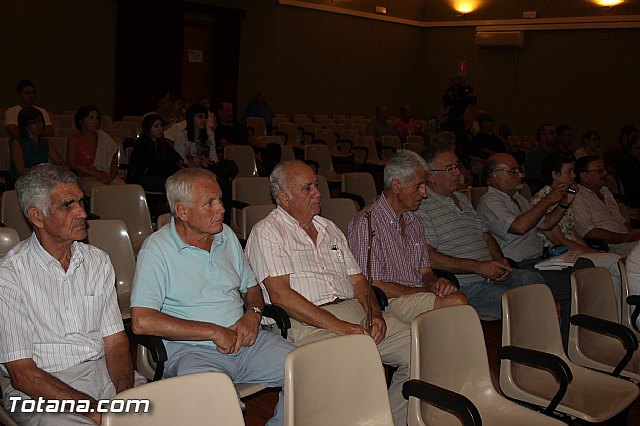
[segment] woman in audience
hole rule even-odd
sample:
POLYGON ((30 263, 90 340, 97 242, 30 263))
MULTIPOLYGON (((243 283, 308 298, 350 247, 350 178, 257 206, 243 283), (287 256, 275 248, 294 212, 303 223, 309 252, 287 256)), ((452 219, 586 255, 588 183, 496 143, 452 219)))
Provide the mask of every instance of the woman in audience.
POLYGON ((182 167, 182 158, 174 149, 169 141, 163 138, 163 124, 160 116, 156 114, 149 114, 142 119, 142 134, 135 144, 128 164, 127 183, 133 183, 141 185, 146 191, 157 192, 164 192, 166 179, 182 167))
POLYGON ((86 104, 78 109, 74 118, 74 123, 78 132, 68 138, 67 151, 67 160, 70 166, 79 177, 79 184, 86 195, 90 195, 93 187, 105 185, 124 184, 123 180, 117 177, 118 169, 118 146, 109 134, 100 130, 100 112, 96 106, 86 104))
MULTIPOLYGON (((608 269, 616 286, 616 294, 620 295, 620 275, 617 263, 620 256, 614 253, 606 253, 589 247, 576 231, 574 214, 570 204, 561 220, 551 231, 537 232, 547 248, 556 245, 564 245, 573 250, 580 250, 580 256, 591 260, 595 266, 603 267, 608 269)), ((560 152, 553 152, 545 157, 541 167, 541 176, 545 185, 541 190, 532 197, 531 202, 534 206, 550 192, 551 188, 561 183, 568 183, 572 189, 578 190, 578 186, 573 186, 575 177, 574 171, 574 157, 560 152)), ((549 208, 548 213, 557 208, 565 208, 558 204, 549 208)))
POLYGON ((598 132, 594 130, 589 130, 583 134, 583 145, 575 151, 574 155, 576 159, 589 155, 590 156, 597 156, 601 157, 602 153, 600 149, 600 137, 598 132))
POLYGON ((47 139, 43 137, 44 131, 44 118, 42 112, 34 107, 25 107, 18 113, 18 125, 20 137, 16 139, 12 139, 10 144, 11 156, 11 168, 10 173, 12 180, 16 179, 20 176, 28 172, 30 168, 38 164, 45 163, 50 159, 54 163, 61 166, 66 166, 65 162, 54 146, 49 145, 47 139))
POLYGON ((184 164, 190 167, 197 166, 208 167, 217 161, 217 157, 214 136, 213 132, 207 127, 207 122, 209 115, 208 110, 202 105, 197 103, 190 106, 186 113, 186 129, 174 139, 174 148, 182 158, 184 164))

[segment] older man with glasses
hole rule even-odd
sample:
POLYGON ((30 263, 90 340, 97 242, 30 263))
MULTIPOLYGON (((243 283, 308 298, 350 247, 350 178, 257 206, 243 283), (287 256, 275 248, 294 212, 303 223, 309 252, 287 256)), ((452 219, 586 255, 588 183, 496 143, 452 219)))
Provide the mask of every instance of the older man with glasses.
POLYGON ((579 185, 579 190, 573 208, 575 219, 575 229, 581 237, 599 239, 609 244, 610 250, 623 256, 628 255, 640 237, 640 229, 634 229, 623 216, 613 195, 606 186, 607 171, 604 162, 600 157, 592 156, 586 156, 577 160, 575 166, 576 181, 579 185))
MULTIPOLYGON (((537 230, 544 231, 551 230, 560 220, 573 201, 574 195, 566 191, 568 185, 564 182, 557 185, 533 207, 520 193, 523 174, 516 161, 510 154, 494 154, 488 159, 484 169, 485 182, 489 185, 488 191, 481 199, 478 206, 478 213, 489 230, 498 243, 505 256, 514 260, 519 268, 533 270, 542 257, 544 244, 537 234, 537 230), (549 207, 560 206, 548 213, 549 207)), ((555 300, 561 303, 561 331, 565 348, 568 340, 570 309, 570 276, 574 269, 594 265, 588 260, 579 258, 573 268, 566 268, 560 271, 539 271, 552 292, 555 300)))
POLYGON ((432 267, 454 273, 460 284, 460 288, 479 315, 501 318, 501 296, 508 289, 527 284, 545 283, 543 277, 536 272, 512 268, 509 264, 498 244, 476 213, 469 199, 459 191, 462 181, 461 165, 455 154, 448 149, 433 147, 425 152, 424 156, 429 168, 427 176, 427 187, 428 197, 423 199, 416 213, 422 222, 426 239, 429 245, 429 255, 432 267))

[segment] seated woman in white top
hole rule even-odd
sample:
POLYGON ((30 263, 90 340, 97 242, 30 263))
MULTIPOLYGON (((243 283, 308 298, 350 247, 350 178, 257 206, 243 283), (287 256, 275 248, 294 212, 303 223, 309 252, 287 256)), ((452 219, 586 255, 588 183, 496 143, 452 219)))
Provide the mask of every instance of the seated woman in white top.
POLYGON ((207 168, 218 160, 216 150, 214 136, 213 132, 207 127, 208 113, 207 108, 200 104, 192 104, 186 112, 186 129, 174 139, 174 148, 181 156, 185 165, 190 167, 199 166, 207 168))

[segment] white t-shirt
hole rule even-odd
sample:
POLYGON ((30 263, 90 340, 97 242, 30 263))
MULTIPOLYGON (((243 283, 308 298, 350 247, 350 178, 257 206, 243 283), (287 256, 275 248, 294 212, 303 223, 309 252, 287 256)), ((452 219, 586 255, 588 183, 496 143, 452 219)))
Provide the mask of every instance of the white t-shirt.
MULTIPOLYGON (((5 113, 5 125, 18 125, 18 114, 22 109, 21 105, 18 104, 7 109, 5 113)), ((52 125, 48 112, 43 108, 37 106, 33 106, 42 112, 44 118, 45 126, 52 125)))

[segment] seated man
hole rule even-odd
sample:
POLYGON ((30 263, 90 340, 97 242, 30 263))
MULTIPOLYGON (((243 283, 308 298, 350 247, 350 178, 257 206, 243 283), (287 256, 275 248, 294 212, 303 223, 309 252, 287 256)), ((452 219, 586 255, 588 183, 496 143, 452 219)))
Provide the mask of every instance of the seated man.
POLYGON ((640 229, 634 229, 622 215, 616 201, 606 185, 607 172, 604 162, 600 157, 586 156, 577 160, 575 164, 575 180, 580 186, 574 202, 573 209, 575 217, 575 229, 582 238, 590 238, 599 239, 609 244, 610 250, 623 256, 627 256, 635 244, 640 238, 640 229))
POLYGON ((229 102, 223 102, 218 105, 218 116, 219 118, 217 127, 215 129, 215 139, 218 145, 223 147, 229 145, 247 145, 249 142, 249 133, 244 125, 234 120, 234 114, 233 105, 229 102))
POLYGON ((410 323, 416 315, 434 309, 467 303, 466 299, 449 280, 437 277, 431 269, 427 243, 421 223, 415 212, 426 193, 427 164, 417 153, 406 150, 399 150, 389 161, 384 170, 384 190, 379 198, 372 204, 358 213, 349 224, 348 240, 349 246, 360 266, 366 278, 371 278, 373 285, 381 288, 390 299, 387 311, 410 323), (370 236, 368 218, 369 213, 373 237, 370 236))
POLYGON ((522 285, 536 283, 544 283, 544 279, 536 272, 512 268, 504 256, 498 244, 477 215, 467 196, 459 192, 462 165, 455 154, 445 148, 427 150, 425 158, 429 168, 427 187, 428 197, 423 200, 417 213, 423 224, 425 236, 430 248, 429 253, 432 267, 455 273, 460 284, 460 288, 479 315, 502 318, 501 296, 508 289, 522 285))
MULTIPOLYGON (((273 387, 283 387, 284 361, 292 345, 273 333, 260 331, 261 314, 264 302, 260 288, 235 235, 223 222, 224 209, 221 202, 221 191, 214 174, 205 169, 189 168, 177 172, 166 181, 166 192, 173 218, 171 224, 152 234, 144 243, 138 257, 131 302, 132 325, 135 333, 157 335, 164 338, 168 359, 165 365, 165 378, 206 371, 222 371, 229 375, 234 383, 258 383, 273 387)), ((269 425, 283 424, 283 392, 269 425)))
POLYGON ((32 81, 23 79, 18 82, 16 88, 20 98, 20 103, 5 110, 5 127, 11 138, 15 139, 19 138, 20 135, 18 127, 18 115, 21 110, 28 106, 32 106, 40 110, 44 118, 45 129, 44 136, 49 137, 54 136, 54 129, 48 113, 45 109, 34 105, 36 92, 34 83, 32 81))
POLYGON ((101 424, 101 414, 95 411, 98 399, 106 399, 133 386, 134 378, 127 337, 124 332, 116 295, 114 270, 107 254, 96 248, 80 242, 87 237, 82 192, 73 173, 57 166, 42 164, 33 168, 16 182, 16 190, 21 209, 33 227, 34 233, 11 250, 0 262, 0 360, 3 364, 2 375, 11 377, 11 385, 3 389, 4 407, 18 423, 45 425, 80 424, 101 424), (21 412, 24 400, 41 398, 45 400, 74 400, 80 402, 76 408, 89 403, 85 413, 38 413, 31 409, 21 412))
MULTIPOLYGON (((535 264, 541 260, 543 253, 543 242, 537 235, 537 230, 543 231, 550 230, 557 224, 573 201, 573 195, 566 192, 567 183, 561 183, 556 186, 533 207, 519 192, 522 185, 522 173, 517 162, 511 155, 502 153, 490 156, 484 170, 485 181, 489 185, 488 192, 482 197, 478 206, 478 213, 482 220, 498 243, 505 256, 514 260, 519 268, 535 271, 535 264), (548 208, 554 205, 560 206, 547 215, 548 208)), ((552 292, 555 300, 560 303, 561 315, 561 332, 565 348, 568 341, 569 323, 571 309, 570 302, 571 287, 570 278, 573 269, 594 266, 589 260, 580 258, 573 268, 566 268, 560 271, 552 270, 539 271, 552 292)))
POLYGON ((321 202, 317 176, 309 166, 299 161, 293 161, 278 164, 270 176, 272 192, 278 207, 253 228, 248 240, 246 252, 252 266, 272 302, 283 307, 291 318, 290 340, 297 345, 319 340, 337 335, 358 334, 369 334, 378 345, 382 361, 398 367, 390 385, 389 394, 394 422, 398 426, 407 424, 407 402, 402 395, 402 385, 408 378, 410 336, 409 325, 388 312, 382 312, 371 293, 367 301, 367 282, 360 272, 360 268, 349 250, 345 236, 334 223, 319 216, 321 202), (371 328, 367 317, 367 305, 371 306, 371 328))
POLYGON ((381 105, 376 107, 374 119, 370 120, 365 129, 364 134, 369 136, 373 136, 377 144, 381 146, 382 136, 392 136, 396 135, 394 128, 391 122, 388 121, 388 116, 389 112, 386 106, 381 105))

